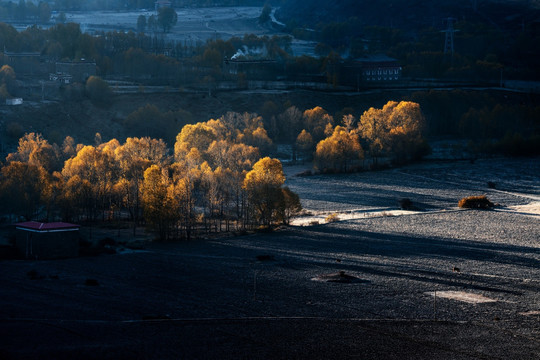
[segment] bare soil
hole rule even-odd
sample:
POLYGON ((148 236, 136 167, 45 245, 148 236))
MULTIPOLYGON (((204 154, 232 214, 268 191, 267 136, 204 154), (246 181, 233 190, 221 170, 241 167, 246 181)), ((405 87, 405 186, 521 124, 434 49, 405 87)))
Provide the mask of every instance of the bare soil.
POLYGON ((56 358, 113 359, 216 359, 328 359, 332 358, 399 359, 536 359, 540 350, 540 220, 536 215, 507 208, 526 204, 539 195, 538 159, 520 160, 491 159, 468 163, 423 164, 396 170, 356 174, 302 178, 289 177, 289 186, 300 193, 307 211, 386 208, 389 212, 397 207, 397 198, 407 194, 414 203, 423 204, 425 211, 401 216, 371 216, 309 227, 294 226, 277 232, 230 238, 165 244, 149 243, 143 250, 93 257, 48 261, 0 261, 0 357, 10 359, 56 358), (457 210, 460 196, 481 193, 504 205, 494 210, 457 210), (362 281, 342 282, 312 281, 341 271, 362 281), (501 189, 487 189, 486 179, 500 183, 501 189))

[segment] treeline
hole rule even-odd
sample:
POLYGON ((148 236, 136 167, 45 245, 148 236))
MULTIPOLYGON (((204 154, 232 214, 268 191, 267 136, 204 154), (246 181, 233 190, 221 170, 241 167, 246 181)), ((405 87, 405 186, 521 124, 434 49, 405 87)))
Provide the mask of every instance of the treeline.
POLYGON ((315 50, 318 57, 326 57, 333 53, 341 58, 356 58, 369 54, 383 53, 395 58, 402 64, 404 77, 419 78, 441 78, 462 80, 499 82, 501 78, 522 79, 540 79, 540 72, 535 60, 540 57, 540 39, 536 22, 524 26, 519 30, 503 30, 491 24, 469 21, 463 19, 454 24, 454 28, 458 30, 454 35, 454 55, 444 52, 444 27, 428 27, 416 30, 413 37, 410 31, 396 27, 387 27, 368 25, 361 19, 350 17, 344 22, 321 22, 312 29, 307 29, 294 19, 288 21, 286 30, 296 38, 319 42, 315 50))
POLYGON ((538 96, 530 94, 524 96, 520 94, 474 91, 455 90, 451 91, 438 91, 432 90, 415 92, 407 96, 407 100, 419 103, 426 117, 426 134, 431 137, 450 137, 469 140, 468 150, 473 153, 500 154, 511 156, 533 156, 540 155, 540 107, 538 103, 538 96))
MULTIPOLYGON (((8 155, 0 171, 0 212, 9 217, 14 216, 41 220, 92 221, 129 220, 136 227, 143 224, 154 226, 161 239, 189 238, 202 231, 234 231, 289 222, 301 209, 299 197, 284 186, 285 178, 280 161, 265 155, 275 153, 275 147, 264 126, 263 118, 255 114, 229 112, 218 119, 184 126, 177 136, 172 151, 164 141, 146 137, 132 137, 121 143, 115 139, 105 142, 97 133, 93 145, 78 144, 69 136, 59 145, 50 143, 39 134, 29 133, 20 138, 17 151, 8 155)), ((406 161, 420 154, 423 144, 422 134, 423 116, 417 103, 408 102, 389 102, 381 109, 370 108, 357 121, 352 114, 344 115, 339 126, 323 108, 317 107, 301 112, 292 105, 279 116, 281 122, 288 124, 282 135, 304 159, 313 159, 319 172, 362 170, 366 156, 376 165, 379 158, 390 158, 397 162, 406 161)))
MULTIPOLYGON (((44 1, 21 0, 17 1, 2 2, 0 5, 0 14, 5 18, 18 20, 33 19, 40 19, 42 23, 47 23, 50 19, 51 11, 81 11, 104 10, 121 10, 154 9, 155 5, 155 0, 66 0, 44 1)), ((208 7, 215 6, 263 6, 266 0, 172 0, 173 6, 179 7, 184 6, 208 7)))
MULTIPOLYGON (((155 0, 70 0, 55 0, 54 9, 61 10, 73 10, 77 11, 86 10, 120 10, 153 9, 155 5, 155 0)), ((173 7, 183 7, 190 6, 196 7, 231 6, 263 6, 266 0, 172 0, 173 7)))
POLYGON ((285 179, 280 161, 267 157, 261 158, 258 148, 247 143, 256 144, 260 138, 267 141, 258 116, 231 114, 221 119, 185 126, 179 134, 172 153, 163 141, 150 138, 129 138, 122 145, 116 138, 104 143, 97 133, 94 145, 76 144, 73 138, 67 136, 61 146, 51 144, 39 134, 29 133, 20 139, 17 151, 8 155, 1 170, 0 193, 1 212, 7 216, 21 216, 27 219, 81 221, 129 220, 135 228, 143 223, 154 227, 162 240, 178 238, 190 238, 200 232, 237 231, 287 222, 302 209, 298 196, 283 186, 285 179))
POLYGON ((17 2, 2 2, 0 5, 0 17, 4 19, 10 19, 23 21, 30 20, 45 24, 49 22, 52 12, 51 5, 45 1, 40 1, 36 3, 29 1, 21 0, 17 2))
POLYGON ((182 42, 168 41, 156 34, 148 35, 142 32, 136 33, 132 31, 124 32, 117 31, 101 32, 91 35, 82 32, 79 24, 73 23, 64 24, 60 23, 45 29, 33 26, 19 32, 10 25, 0 22, 0 49, 13 52, 38 52, 51 61, 80 59, 82 58, 96 60, 97 74, 103 77, 118 76, 150 84, 184 86, 188 84, 199 83, 206 77, 215 80, 235 80, 238 76, 230 76, 223 68, 223 58, 230 59, 240 48, 260 52, 265 59, 287 59, 290 55, 291 38, 287 36, 264 36, 246 35, 242 38, 234 37, 228 40, 210 40, 206 43, 187 41, 182 42))

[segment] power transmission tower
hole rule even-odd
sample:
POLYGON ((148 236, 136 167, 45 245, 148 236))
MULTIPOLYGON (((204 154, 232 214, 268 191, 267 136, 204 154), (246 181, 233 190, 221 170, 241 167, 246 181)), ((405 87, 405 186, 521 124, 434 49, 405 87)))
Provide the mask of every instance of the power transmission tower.
POLYGON ((450 54, 453 58, 454 50, 454 34, 457 30, 454 29, 454 25, 453 25, 456 20, 457 19, 449 17, 445 20, 447 24, 447 27, 445 31, 445 37, 444 54, 450 54))

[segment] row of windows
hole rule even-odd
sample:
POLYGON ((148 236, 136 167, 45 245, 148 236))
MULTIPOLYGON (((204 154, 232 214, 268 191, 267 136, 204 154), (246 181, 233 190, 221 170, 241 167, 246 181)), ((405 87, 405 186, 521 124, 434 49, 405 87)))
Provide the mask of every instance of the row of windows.
POLYGON ((389 69, 391 70, 386 69, 382 70, 378 69, 380 70, 367 70, 365 73, 365 75, 386 75, 399 74, 399 69, 389 69))
POLYGON ((369 81, 378 81, 385 80, 383 81, 392 80, 398 80, 399 78, 398 76, 382 77, 378 76, 380 77, 367 77, 366 80, 369 81))

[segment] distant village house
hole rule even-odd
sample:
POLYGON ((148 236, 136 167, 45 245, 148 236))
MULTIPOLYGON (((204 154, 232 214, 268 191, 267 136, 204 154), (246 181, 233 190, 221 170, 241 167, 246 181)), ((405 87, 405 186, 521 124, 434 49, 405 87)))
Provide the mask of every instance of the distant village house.
POLYGON ((383 55, 371 55, 352 60, 347 62, 342 65, 345 74, 344 81, 350 85, 354 85, 353 82, 357 85, 361 84, 366 85, 388 82, 393 82, 401 79, 402 72, 402 68, 396 59, 383 55))
POLYGON ((37 75, 42 73, 44 67, 44 62, 39 52, 10 52, 5 50, 2 54, 2 60, 3 64, 8 65, 13 68, 15 72, 19 75, 37 75))
POLYGON ((385 55, 374 55, 356 59, 355 61, 361 68, 363 80, 368 82, 381 81, 395 81, 401 78, 402 67, 399 64, 397 60, 385 55))
POLYGON ((23 104, 23 98, 9 98, 7 99, 6 100, 6 105, 10 106, 21 105, 23 104))
POLYGON ((55 69, 56 67, 56 73, 49 76, 50 80, 58 81, 65 83, 76 82, 80 82, 84 83, 91 76, 96 76, 96 62, 83 59, 75 61, 62 61, 56 62, 55 69))

